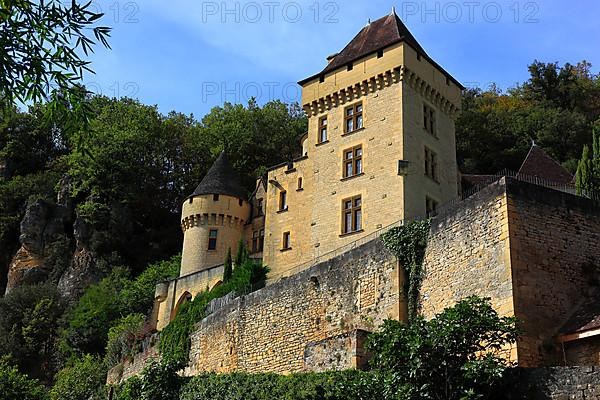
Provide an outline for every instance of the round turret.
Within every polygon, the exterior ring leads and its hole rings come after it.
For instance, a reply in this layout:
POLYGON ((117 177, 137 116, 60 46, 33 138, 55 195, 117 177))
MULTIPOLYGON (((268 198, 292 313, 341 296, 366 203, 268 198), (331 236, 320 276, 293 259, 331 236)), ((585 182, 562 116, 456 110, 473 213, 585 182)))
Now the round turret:
POLYGON ((181 220, 184 238, 180 276, 184 276, 223 264, 230 247, 234 253, 239 241, 243 236, 244 227, 251 214, 251 206, 245 199, 245 192, 227 158, 222 152, 207 174, 191 196, 184 201, 181 220))

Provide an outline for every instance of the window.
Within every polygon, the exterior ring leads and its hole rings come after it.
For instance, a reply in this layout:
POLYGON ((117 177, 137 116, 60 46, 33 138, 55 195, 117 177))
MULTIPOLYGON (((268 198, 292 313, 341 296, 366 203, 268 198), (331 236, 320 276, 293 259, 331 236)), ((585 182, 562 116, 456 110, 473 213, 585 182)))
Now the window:
POLYGON ((437 182, 438 180, 438 167, 437 154, 430 149, 425 147, 424 151, 425 165, 425 175, 437 182))
POLYGON ((303 188, 303 178, 301 177, 299 177, 297 183, 297 190, 302 190, 303 188))
POLYGON ((282 251, 283 250, 291 249, 291 236, 289 231, 283 233, 282 247, 282 251))
POLYGON ((258 247, 259 233, 258 231, 254 231, 253 233, 252 240, 252 253, 254 253, 258 252, 258 247))
POLYGON ((324 75, 320 75, 319 78, 319 82, 322 83, 325 81, 325 77, 324 75))
POLYGON ((219 201, 219 194, 213 194, 213 201, 219 201))
POLYGON ((384 53, 384 51, 383 50, 379 50, 377 53, 377 58, 382 58, 384 53))
POLYGON ((216 250, 217 246, 217 240, 218 230, 214 229, 212 229, 209 231, 208 250, 216 250))
POLYGON ((327 131, 327 122, 328 124, 327 116, 326 116, 319 118, 319 128, 318 139, 318 143, 322 143, 327 142, 328 138, 327 131))
POLYGON ((436 136, 436 121, 435 110, 431 107, 424 103, 423 108, 423 128, 428 132, 434 136, 436 136))
POLYGON ((435 215, 437 210, 438 204, 436 201, 429 197, 426 197, 426 213, 427 217, 431 217, 435 215))
POLYGON ((241 206, 243 205, 243 200, 242 199, 238 199, 238 203, 240 207, 241 206))
POLYGON ((261 229, 259 232, 259 251, 263 251, 264 245, 264 229, 261 229))
POLYGON ((346 234, 356 232, 362 230, 362 205, 361 196, 359 195, 342 201, 342 234, 346 234))
POLYGON ((419 53, 417 53, 417 60, 420 61, 421 61, 421 54, 419 53))
POLYGON ((352 71, 353 69, 353 63, 349 63, 347 66, 347 71, 352 71))
POLYGON ((282 211, 286 210, 288 209, 287 200, 287 193, 286 191, 282 191, 280 192, 279 201, 279 210, 282 211))
POLYGON ((260 198, 258 199, 257 200, 256 206, 257 210, 257 216, 262 216, 263 214, 263 200, 264 199, 260 198))
POLYGON ((359 129, 363 128, 363 109, 362 102, 356 104, 345 109, 345 133, 349 133, 359 129))
POLYGON ((362 165, 362 145, 359 145, 344 151, 344 166, 343 177, 346 178, 362 174, 363 170, 362 165))

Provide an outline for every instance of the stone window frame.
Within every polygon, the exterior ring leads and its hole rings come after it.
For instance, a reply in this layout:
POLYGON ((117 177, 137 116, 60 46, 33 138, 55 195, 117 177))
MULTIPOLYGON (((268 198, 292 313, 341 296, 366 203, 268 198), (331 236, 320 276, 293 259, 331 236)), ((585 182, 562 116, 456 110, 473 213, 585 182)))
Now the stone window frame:
POLYGON ((439 162, 437 153, 430 148, 424 145, 424 175, 431 179, 437 183, 439 183, 439 162))
POLYGON ((319 123, 318 127, 317 144, 321 144, 329 142, 328 141, 328 115, 324 115, 319 118, 318 123, 319 123))
POLYGON ((423 119, 423 129, 434 137, 438 138, 437 131, 437 112, 435 108, 429 104, 423 101, 422 115, 423 119))
POLYGON ((355 103, 344 108, 344 134, 348 134, 364 129, 364 108, 362 100, 355 103))
POLYGON ((346 149, 342 152, 343 161, 342 159, 342 180, 348 179, 354 177, 359 176, 364 174, 364 152, 362 143, 346 149), (350 173, 349 174, 349 169, 350 168, 350 173))
POLYGON ((282 237, 282 246, 281 250, 284 251, 289 250, 292 248, 291 245, 291 232, 289 231, 284 231, 282 237))
POLYGON ((278 212, 283 212, 288 210, 287 191, 285 190, 281 190, 279 194, 278 212))
POLYGON ((211 229, 209 230, 208 241, 207 250, 210 251, 215 251, 217 250, 218 238, 218 229, 211 229), (214 232, 214 237, 213 235, 214 232))
POLYGON ((363 215, 362 211, 363 207, 362 199, 362 195, 361 194, 342 199, 341 208, 341 236, 349 235, 363 231, 363 215), (351 226, 347 225, 349 221, 351 226), (350 222, 347 218, 350 217, 350 222))

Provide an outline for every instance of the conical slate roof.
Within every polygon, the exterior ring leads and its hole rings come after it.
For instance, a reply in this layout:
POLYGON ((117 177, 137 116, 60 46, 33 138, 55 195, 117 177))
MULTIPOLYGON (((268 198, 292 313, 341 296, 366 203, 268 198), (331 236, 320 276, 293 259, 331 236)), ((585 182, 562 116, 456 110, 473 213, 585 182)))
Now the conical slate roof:
POLYGON ((190 197, 199 195, 214 194, 230 195, 242 199, 246 199, 246 193, 239 180, 238 174, 234 170, 231 165, 225 152, 222 152, 213 164, 205 176, 190 197))
POLYGON ((400 19, 394 9, 391 13, 366 25, 344 48, 339 54, 335 55, 329 64, 319 73, 303 80, 298 83, 301 85, 316 77, 342 67, 348 64, 385 48, 399 42, 404 42, 409 45, 423 57, 429 61, 460 87, 463 88, 461 84, 434 61, 430 58, 423 48, 400 19))

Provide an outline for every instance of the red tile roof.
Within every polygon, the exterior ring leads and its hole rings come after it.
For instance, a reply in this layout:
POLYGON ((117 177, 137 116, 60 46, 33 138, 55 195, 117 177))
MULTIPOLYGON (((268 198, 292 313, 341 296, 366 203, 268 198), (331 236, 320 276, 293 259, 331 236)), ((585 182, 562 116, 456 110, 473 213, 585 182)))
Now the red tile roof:
POLYGON ((586 300, 582 302, 567 322, 559 331, 563 334, 568 334, 579 333, 600 328, 600 292, 596 291, 594 294, 586 298, 586 300))

